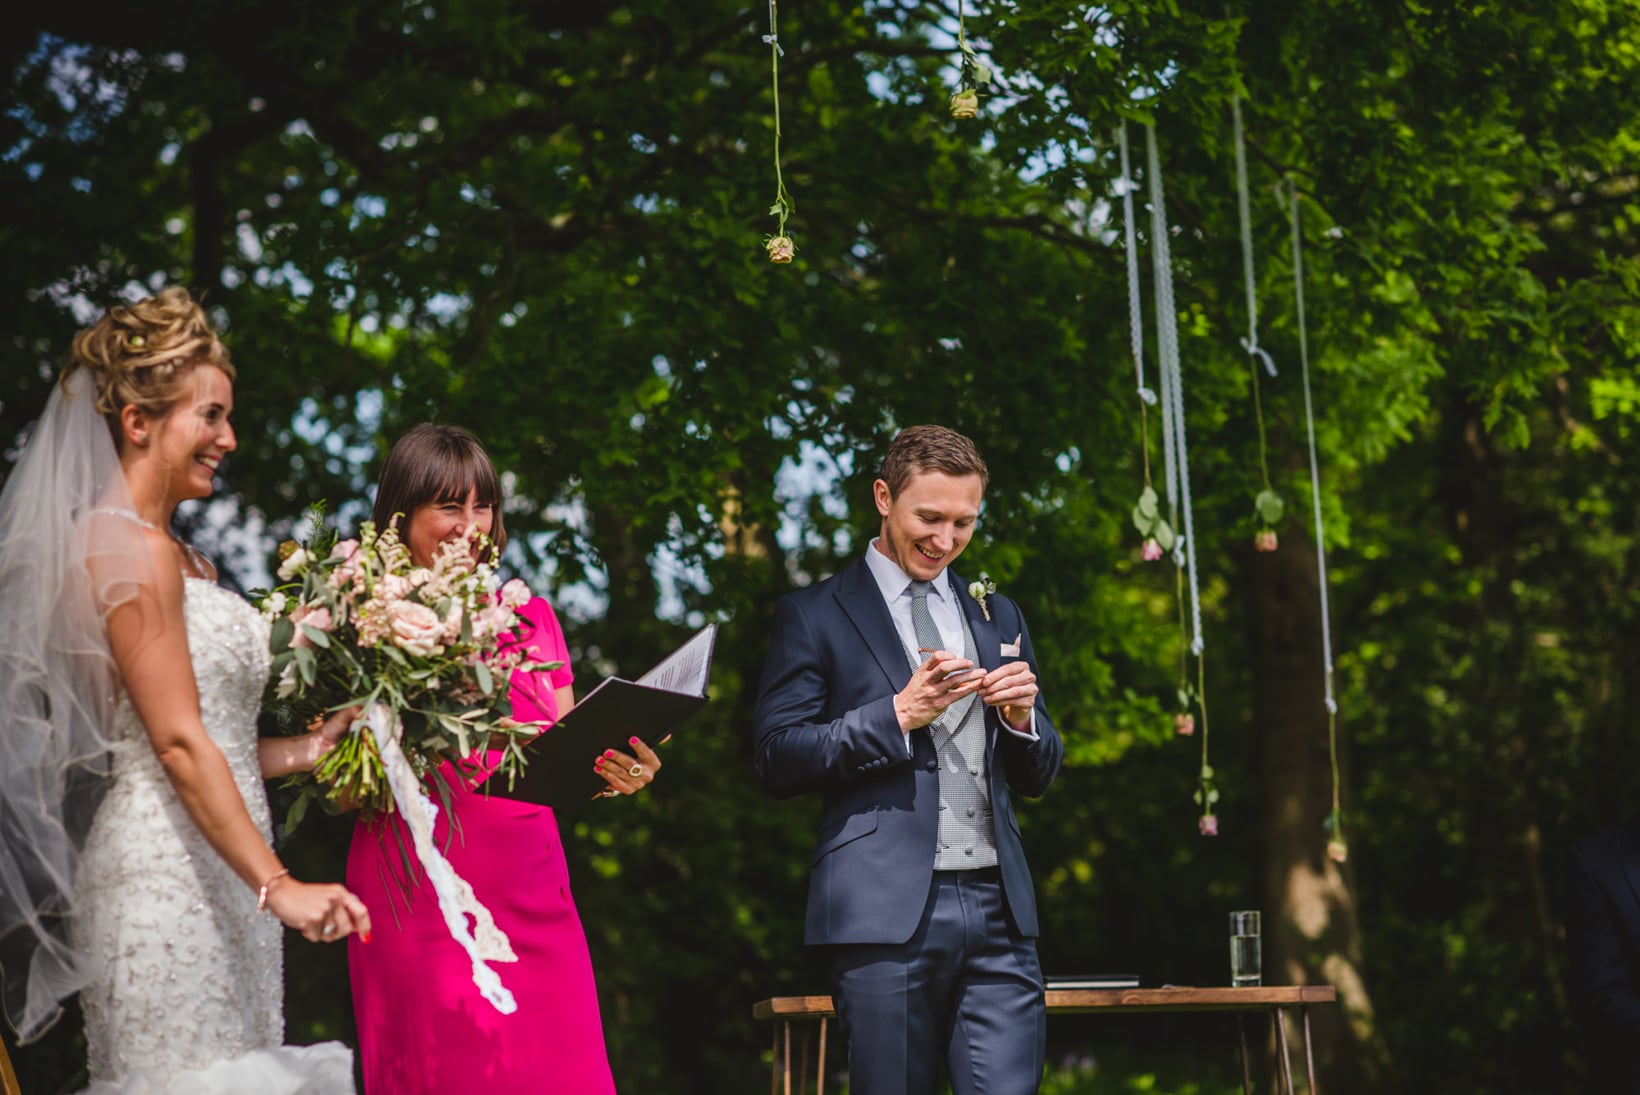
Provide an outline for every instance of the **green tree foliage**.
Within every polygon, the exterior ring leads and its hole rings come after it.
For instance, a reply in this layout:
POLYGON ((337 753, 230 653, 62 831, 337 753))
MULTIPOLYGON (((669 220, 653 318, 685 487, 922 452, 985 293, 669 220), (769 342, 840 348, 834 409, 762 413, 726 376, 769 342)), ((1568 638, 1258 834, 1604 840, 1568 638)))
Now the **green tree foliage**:
MULTIPOLYGON (((1150 3, 990 5, 969 10, 966 31, 1002 79, 974 121, 952 121, 956 9, 934 4, 787 2, 780 11, 782 142, 797 261, 772 267, 761 248, 774 189, 766 9, 704 0, 642 4, 181 2, 164 11, 43 5, 21 17, 3 44, 11 105, 2 122, 0 434, 27 427, 76 322, 117 295, 183 281, 218 308, 240 369, 232 503, 281 535, 308 501, 361 499, 388 440, 427 418, 472 426, 511 476, 514 564, 547 591, 596 593, 567 619, 583 687, 604 671, 641 669, 702 618, 724 623, 712 708, 680 733, 653 792, 562 819, 618 1080, 633 1091, 723 1091, 760 1082, 753 999, 823 986, 823 964, 798 945, 815 803, 770 801, 749 770, 750 712, 772 598, 829 572, 873 531, 868 495, 877 453, 899 424, 942 421, 974 435, 994 470, 982 530, 966 561, 1028 607, 1071 763, 1058 786, 1022 817, 1044 903, 1048 969, 1136 967, 1154 981, 1222 981, 1224 910, 1263 903, 1293 971, 1352 985, 1350 1026, 1323 1039, 1329 1090, 1562 1091, 1578 1068, 1560 979, 1557 868, 1564 846, 1627 802, 1636 500, 1623 469, 1637 457, 1636 128, 1640 23, 1631 4, 1150 3), (1128 516, 1142 484, 1112 131, 1124 117, 1135 142, 1154 124, 1165 166, 1191 437, 1222 837, 1195 835, 1196 744, 1172 735, 1177 631, 1172 566, 1141 563, 1128 516), (1352 856, 1342 871, 1322 859, 1326 764, 1316 623, 1254 593, 1305 580, 1311 521, 1283 177, 1293 179, 1305 220, 1306 310, 1329 529, 1352 856), (1245 94, 1263 342, 1282 370, 1262 387, 1276 488, 1288 504, 1281 553, 1252 556, 1258 474, 1228 115, 1245 94), (1306 879, 1331 887, 1334 903, 1296 896, 1306 879), (1343 934, 1307 927, 1318 907, 1343 934)), ((293 1039, 350 1034, 339 955, 294 945, 288 1006, 293 1039)), ((70 1082, 72 1031, 22 1058, 28 1091, 70 1082)), ((289 849, 310 874, 339 875, 343 818, 289 849)), ((1174 1027, 1124 1030, 1160 1054, 1174 1027)), ((1067 1045, 1099 1037, 1084 1023, 1051 1032, 1067 1045)))

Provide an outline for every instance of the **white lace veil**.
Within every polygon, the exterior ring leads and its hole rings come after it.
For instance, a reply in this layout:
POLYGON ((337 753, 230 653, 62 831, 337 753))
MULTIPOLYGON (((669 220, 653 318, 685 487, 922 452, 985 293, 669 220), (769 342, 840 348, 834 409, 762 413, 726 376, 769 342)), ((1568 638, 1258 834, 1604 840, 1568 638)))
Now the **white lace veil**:
POLYGON ((80 850, 106 785, 118 694, 117 678, 104 623, 108 611, 132 599, 153 574, 112 438, 97 409, 94 377, 84 368, 72 368, 60 384, 54 384, 47 405, 0 495, 0 985, 5 1014, 24 1042, 42 1034, 60 1014, 60 1002, 82 987, 81 963, 70 945, 68 928, 76 903, 75 877, 80 850))

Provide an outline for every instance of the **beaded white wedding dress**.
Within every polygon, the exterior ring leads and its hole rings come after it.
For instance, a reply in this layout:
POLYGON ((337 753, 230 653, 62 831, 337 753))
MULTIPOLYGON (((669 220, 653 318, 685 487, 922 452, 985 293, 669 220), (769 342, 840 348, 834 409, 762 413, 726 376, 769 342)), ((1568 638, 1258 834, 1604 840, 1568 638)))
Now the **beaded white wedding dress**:
MULTIPOLYGON (((133 707, 124 699, 119 709, 119 735, 112 784, 94 819, 77 877, 82 911, 75 925, 76 948, 85 956, 90 977, 81 994, 89 1049, 90 1095, 329 1095, 354 1092, 351 1052, 338 1042, 309 1046, 283 1046, 282 925, 270 914, 257 912, 255 894, 212 849, 188 815, 155 755, 133 707)), ((267 624, 247 601, 205 579, 186 579, 184 613, 204 726, 225 755, 251 816, 271 840, 270 812, 259 766, 256 721, 270 664, 267 624)))

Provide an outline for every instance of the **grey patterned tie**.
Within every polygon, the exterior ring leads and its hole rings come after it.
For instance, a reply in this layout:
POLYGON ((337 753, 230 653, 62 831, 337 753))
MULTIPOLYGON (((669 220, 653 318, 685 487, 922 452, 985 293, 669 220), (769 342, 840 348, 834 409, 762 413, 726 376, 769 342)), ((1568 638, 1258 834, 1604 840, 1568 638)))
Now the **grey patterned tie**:
MULTIPOLYGON (((912 595, 912 621, 918 647, 928 650, 944 649, 945 644, 940 632, 933 619, 927 602, 932 582, 923 580, 913 580, 910 584, 912 595)), ((926 662, 927 658, 920 650, 916 661, 920 664, 926 662)))

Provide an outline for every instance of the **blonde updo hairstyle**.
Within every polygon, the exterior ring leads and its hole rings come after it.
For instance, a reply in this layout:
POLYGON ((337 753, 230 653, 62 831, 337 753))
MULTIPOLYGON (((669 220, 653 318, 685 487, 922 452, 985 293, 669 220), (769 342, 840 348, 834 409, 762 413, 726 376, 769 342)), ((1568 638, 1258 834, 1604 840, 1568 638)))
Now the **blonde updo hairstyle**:
POLYGON ((78 367, 91 373, 97 395, 96 408, 106 419, 117 450, 123 448, 122 409, 132 405, 154 420, 162 418, 189 393, 196 365, 214 365, 232 381, 237 375, 226 348, 199 303, 182 287, 169 287, 134 304, 114 306, 91 327, 78 332, 73 341, 71 359, 64 373, 64 380, 78 367))

